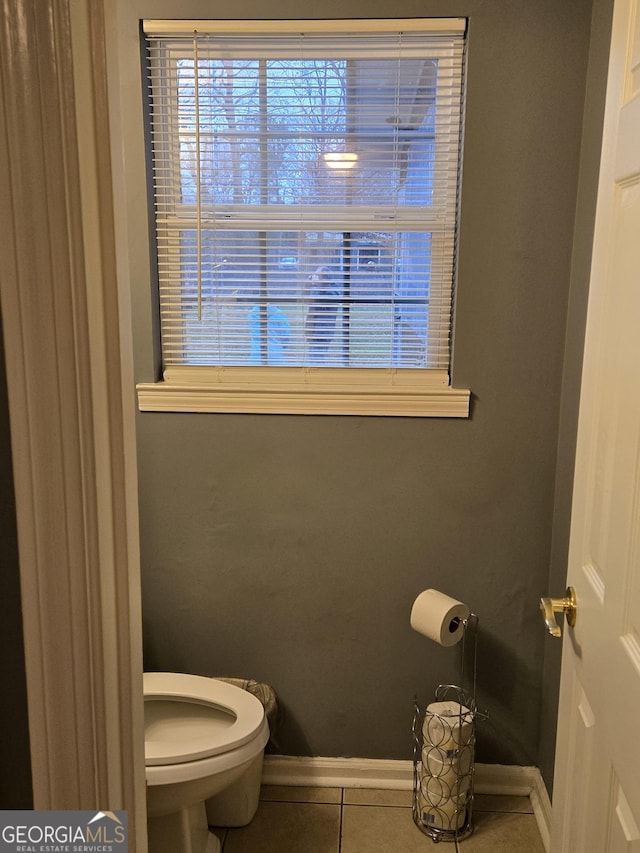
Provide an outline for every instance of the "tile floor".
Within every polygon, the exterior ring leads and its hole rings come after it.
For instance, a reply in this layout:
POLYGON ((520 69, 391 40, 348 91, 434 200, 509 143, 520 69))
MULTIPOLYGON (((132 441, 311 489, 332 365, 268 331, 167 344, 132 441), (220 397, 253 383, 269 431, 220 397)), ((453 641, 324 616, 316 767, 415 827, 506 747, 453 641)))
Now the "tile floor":
MULTIPOLYGON (((251 824, 245 828, 215 830, 222 843, 224 853, 424 853, 434 849, 445 853, 456 850, 452 843, 436 848, 432 840, 420 832, 412 821, 411 792, 354 788, 315 788, 263 786, 258 811, 251 824)), ((459 843, 460 853, 544 853, 544 848, 528 798, 476 795, 474 802, 474 834, 459 843)))

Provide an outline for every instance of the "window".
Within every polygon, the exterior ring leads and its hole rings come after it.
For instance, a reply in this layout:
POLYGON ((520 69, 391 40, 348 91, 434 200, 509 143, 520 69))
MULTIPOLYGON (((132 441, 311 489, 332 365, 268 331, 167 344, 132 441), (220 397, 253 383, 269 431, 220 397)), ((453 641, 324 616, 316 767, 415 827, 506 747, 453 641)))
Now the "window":
POLYGON ((462 114, 464 22, 457 20, 325 22, 144 22, 149 58, 149 82, 163 382, 138 388, 141 408, 178 408, 177 395, 199 410, 298 411, 386 414, 468 414, 468 392, 450 389, 449 372, 462 114))

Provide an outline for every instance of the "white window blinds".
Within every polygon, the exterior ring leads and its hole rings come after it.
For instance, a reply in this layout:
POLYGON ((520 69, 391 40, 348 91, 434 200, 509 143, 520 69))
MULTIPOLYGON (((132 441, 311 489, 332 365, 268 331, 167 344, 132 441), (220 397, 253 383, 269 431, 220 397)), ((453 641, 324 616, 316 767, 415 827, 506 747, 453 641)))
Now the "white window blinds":
POLYGON ((461 21, 361 22, 319 22, 260 22, 146 22, 162 347, 164 365, 248 365, 349 368, 449 368, 458 186, 460 162, 464 33, 461 21))

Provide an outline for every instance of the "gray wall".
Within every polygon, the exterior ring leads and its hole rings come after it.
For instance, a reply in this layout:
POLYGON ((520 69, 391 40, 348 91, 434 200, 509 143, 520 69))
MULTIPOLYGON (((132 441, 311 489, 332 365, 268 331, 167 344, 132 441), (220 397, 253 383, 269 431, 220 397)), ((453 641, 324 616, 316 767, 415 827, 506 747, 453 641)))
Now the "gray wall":
MULTIPOLYGON (((560 415, 555 500, 549 582, 549 594, 557 597, 565 593, 567 567, 576 429, 580 393, 580 383, 596 197, 602 134, 602 121, 605 94, 613 0, 594 0, 585 103, 573 248, 560 415)), ((539 758, 538 763, 550 791, 552 785, 562 644, 548 637, 545 644, 539 758)))
MULTIPOLYGON (((470 16, 465 152, 453 384, 473 389, 472 416, 469 420, 141 413, 138 418, 140 499, 146 667, 216 675, 241 675, 272 683, 284 711, 277 751, 301 755, 410 758, 410 723, 414 693, 426 700, 437 683, 457 679, 459 649, 442 649, 409 629, 409 614, 415 595, 433 586, 466 601, 480 617, 478 696, 491 718, 478 729, 480 762, 537 764, 545 641, 537 601, 548 589, 562 374, 592 0, 456 0, 398 0, 392 6, 379 0, 237 0, 232 9, 217 2, 204 3, 210 15, 226 17, 470 16)), ((153 380, 148 283, 138 278, 134 296, 138 380, 153 380)), ((196 0, 184 0, 182 14, 195 17, 196 0)), ((121 2, 131 16, 141 4, 121 2)), ((154 15, 161 18, 165 2, 157 0, 154 15)))

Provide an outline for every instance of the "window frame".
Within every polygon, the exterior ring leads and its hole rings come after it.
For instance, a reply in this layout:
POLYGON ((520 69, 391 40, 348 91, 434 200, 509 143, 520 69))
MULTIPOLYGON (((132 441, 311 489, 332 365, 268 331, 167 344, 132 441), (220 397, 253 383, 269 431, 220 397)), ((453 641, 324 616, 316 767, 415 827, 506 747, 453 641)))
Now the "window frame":
MULTIPOLYGON (((281 413, 294 414, 337 414, 468 417, 470 390, 452 388, 448 370, 430 367, 413 368, 401 367, 288 367, 172 364, 164 366, 161 380, 151 383, 143 382, 136 385, 140 411, 281 413)), ((334 33, 450 29, 454 24, 460 32, 466 23, 463 19, 411 20, 381 20, 368 21, 215 21, 215 31, 255 33, 308 31, 334 33)), ((367 231, 375 221, 383 221, 393 214, 397 231, 429 232, 431 224, 442 220, 442 212, 436 204, 414 211, 391 204, 344 208, 345 219, 338 218, 335 227, 339 232, 342 221, 347 231, 353 231, 356 221, 367 231)), ((293 210, 290 205, 268 205, 268 219, 265 215, 267 205, 250 205, 252 217, 247 219, 248 206, 225 205, 218 207, 214 217, 202 217, 201 226, 208 229, 223 223, 226 229, 236 221, 242 230, 276 231, 291 228, 293 210)), ((202 32, 203 21, 167 21, 144 21, 144 30, 153 27, 155 33, 202 32)), ((172 218, 172 234, 194 226, 194 219, 184 215, 196 206, 181 202, 172 218)), ((325 231, 327 220, 319 215, 322 206, 305 205, 305 230, 325 231)), ((439 232, 432 229, 432 250, 437 264, 446 255, 439 232)), ((450 263, 453 277, 455 259, 451 256, 450 263)), ((331 205, 334 216, 339 206, 331 205)), ((177 47, 175 52, 185 58, 177 47)))

